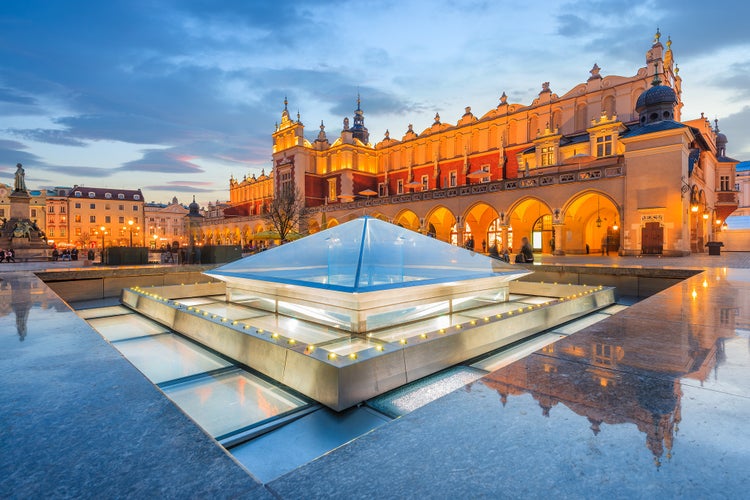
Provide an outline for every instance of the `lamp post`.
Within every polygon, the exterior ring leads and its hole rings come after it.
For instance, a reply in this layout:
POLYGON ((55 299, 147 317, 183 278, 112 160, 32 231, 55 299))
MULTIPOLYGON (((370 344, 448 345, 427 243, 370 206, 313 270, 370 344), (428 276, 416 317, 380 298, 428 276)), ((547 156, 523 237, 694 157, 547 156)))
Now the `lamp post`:
POLYGON ((106 231, 106 227, 101 225, 100 230, 102 239, 101 252, 101 263, 103 266, 105 262, 104 255, 105 237, 106 231))
POLYGON ((132 247, 133 245, 132 237, 133 239, 133 233, 132 235, 134 221, 131 219, 132 220, 128 220, 129 232, 129 246, 132 247))

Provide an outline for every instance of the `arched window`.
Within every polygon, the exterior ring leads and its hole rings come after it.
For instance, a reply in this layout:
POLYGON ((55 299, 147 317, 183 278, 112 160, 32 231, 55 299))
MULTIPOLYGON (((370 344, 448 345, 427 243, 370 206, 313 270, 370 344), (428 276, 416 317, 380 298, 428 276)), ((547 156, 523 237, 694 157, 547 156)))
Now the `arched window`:
POLYGON ((581 131, 587 129, 587 105, 584 103, 582 103, 577 105, 575 113, 575 127, 576 131, 581 131))
POLYGON ((608 118, 612 118, 616 113, 615 104, 615 100, 614 96, 610 95, 605 98, 602 105, 602 110, 608 118))
POLYGON ((535 222, 532 229, 532 241, 531 241, 533 249, 536 252, 547 251, 549 247, 551 250, 553 236, 552 217, 549 213, 538 218, 535 222))
POLYGON ((491 222, 488 227, 486 241, 489 249, 493 245, 497 245, 498 250, 503 250, 502 233, 500 220, 501 219, 497 218, 491 222))

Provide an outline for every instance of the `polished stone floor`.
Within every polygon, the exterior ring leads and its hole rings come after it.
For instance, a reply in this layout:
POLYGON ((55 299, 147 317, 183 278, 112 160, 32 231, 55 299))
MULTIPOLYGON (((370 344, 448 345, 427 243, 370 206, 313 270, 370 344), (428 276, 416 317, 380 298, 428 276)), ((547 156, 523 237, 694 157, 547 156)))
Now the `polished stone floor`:
POLYGON ((541 257, 542 263, 703 269, 699 274, 450 393, 263 485, 204 433, 34 276, 32 263, 0 269, 0 498, 124 497, 207 498, 455 498, 538 497, 589 498, 742 498, 746 492, 750 459, 750 382, 750 254, 725 252, 720 256, 698 256, 670 259, 605 257, 541 257))

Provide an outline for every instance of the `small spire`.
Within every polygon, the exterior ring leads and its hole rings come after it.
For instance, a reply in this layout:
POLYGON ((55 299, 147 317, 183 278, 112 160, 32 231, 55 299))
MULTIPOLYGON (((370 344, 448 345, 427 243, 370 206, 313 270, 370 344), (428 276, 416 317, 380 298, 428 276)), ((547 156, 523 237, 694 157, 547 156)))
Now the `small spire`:
POLYGON ((360 94, 358 90, 357 97, 357 111, 361 110, 360 107, 361 103, 360 94))
POLYGON ((432 125, 440 124, 440 117, 439 113, 436 113, 434 120, 434 124, 432 125))
POLYGON ((285 111, 289 110, 287 108, 288 102, 287 97, 285 94, 284 103, 284 109, 285 111))
POLYGON ((506 104, 507 102, 507 96, 504 90, 500 98, 500 103, 502 104, 506 104))
POLYGON ((654 37, 654 44, 658 44, 661 36, 660 31, 658 26, 655 34, 654 37))
POLYGON ((300 120, 300 113, 298 109, 297 111, 297 121, 299 124, 300 120))
POLYGON ((389 131, 387 128, 384 135, 384 139, 386 140, 390 139, 389 132, 389 131))
POLYGON ((652 80, 652 86, 656 86, 661 85, 661 81, 658 74, 658 62, 655 62, 654 65, 655 70, 653 82, 652 80))
POLYGON ((671 34, 668 38, 666 45, 668 50, 671 50, 671 43, 672 45, 671 38, 671 34))
POLYGON ((719 132, 718 122, 718 118, 715 118, 714 123, 715 121, 715 125, 714 132, 718 134, 719 132))

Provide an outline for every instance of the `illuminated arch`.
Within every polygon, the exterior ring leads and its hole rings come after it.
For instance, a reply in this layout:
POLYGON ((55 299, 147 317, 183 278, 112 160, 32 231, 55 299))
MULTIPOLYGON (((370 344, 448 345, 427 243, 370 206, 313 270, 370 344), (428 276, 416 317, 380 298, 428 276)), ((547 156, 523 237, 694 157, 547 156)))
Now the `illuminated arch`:
POLYGON ((438 205, 430 210, 430 211, 425 218, 425 225, 427 229, 427 234, 443 241, 449 242, 451 238, 451 231, 457 220, 456 216, 446 207, 442 205, 438 205))
MULTIPOLYGON (((497 234, 500 230, 498 222, 499 214, 497 210, 489 204, 483 201, 479 201, 467 208, 463 215, 463 219, 469 230, 470 235, 474 237, 475 243, 475 250, 485 252, 492 244, 499 243, 502 245, 502 238, 497 234), (492 234, 488 233, 491 225, 493 227, 492 234), (500 238, 499 242, 495 241, 500 238)), ((464 242, 468 237, 466 229, 464 229, 464 242)))
POLYGON ((392 223, 414 231, 419 231, 421 226, 420 220, 416 213, 408 209, 401 210, 394 218, 392 223))
POLYGON ((384 214, 380 212, 373 212, 371 215, 370 213, 371 217, 372 217, 388 222, 391 220, 384 214))
POLYGON ((528 237, 535 252, 552 253, 553 235, 551 224, 552 210, 544 200, 529 195, 518 200, 509 207, 506 217, 509 235, 507 245, 515 251, 521 248, 521 238, 528 237))
POLYGON ((611 252, 619 250, 619 235, 621 220, 621 208, 607 192, 592 189, 580 192, 569 199, 562 208, 561 217, 565 227, 566 240, 563 244, 565 253, 606 253, 608 244, 611 252))

